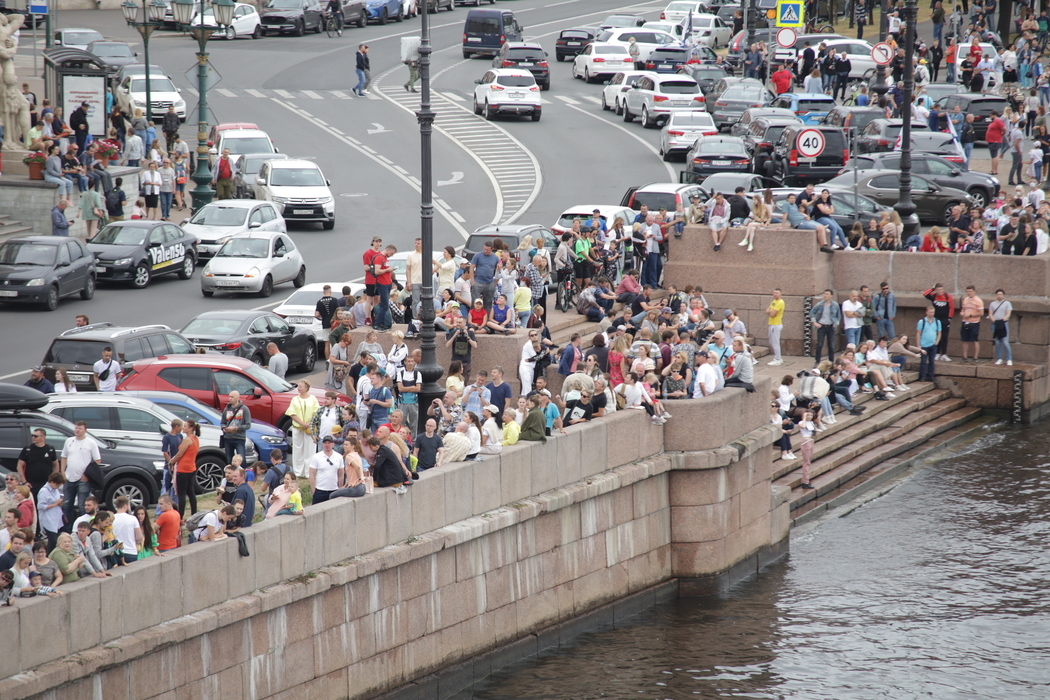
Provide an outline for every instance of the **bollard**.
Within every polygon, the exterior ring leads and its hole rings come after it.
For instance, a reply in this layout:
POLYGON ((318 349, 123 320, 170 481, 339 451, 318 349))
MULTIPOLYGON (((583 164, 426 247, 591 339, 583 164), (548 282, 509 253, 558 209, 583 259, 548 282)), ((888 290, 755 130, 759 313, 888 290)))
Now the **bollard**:
POLYGON ((1010 424, 1020 423, 1022 420, 1023 379, 1023 371, 1014 369, 1013 374, 1012 401, 1010 417, 1010 424))
POLYGON ((804 300, 803 335, 803 341, 804 345, 803 352, 804 357, 813 355, 812 326, 809 320, 813 305, 813 301, 812 297, 807 295, 804 300))

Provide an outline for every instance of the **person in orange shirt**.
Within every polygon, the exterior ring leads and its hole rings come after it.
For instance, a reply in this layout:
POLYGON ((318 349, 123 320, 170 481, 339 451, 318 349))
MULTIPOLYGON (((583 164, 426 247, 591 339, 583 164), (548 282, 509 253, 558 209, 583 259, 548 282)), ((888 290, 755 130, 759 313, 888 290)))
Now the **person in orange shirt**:
POLYGON ((158 501, 158 509, 160 513, 156 520, 156 526, 159 554, 175 549, 178 545, 178 539, 181 526, 181 518, 175 509, 171 498, 167 495, 161 495, 158 501))
POLYGON ((196 485, 195 474, 197 469, 196 460, 198 455, 200 428, 194 420, 185 420, 183 427, 184 436, 178 450, 170 462, 169 467, 174 468, 176 477, 176 491, 179 500, 178 507, 178 512, 180 519, 185 516, 185 509, 188 498, 190 504, 191 515, 197 513, 197 506, 195 490, 196 485))

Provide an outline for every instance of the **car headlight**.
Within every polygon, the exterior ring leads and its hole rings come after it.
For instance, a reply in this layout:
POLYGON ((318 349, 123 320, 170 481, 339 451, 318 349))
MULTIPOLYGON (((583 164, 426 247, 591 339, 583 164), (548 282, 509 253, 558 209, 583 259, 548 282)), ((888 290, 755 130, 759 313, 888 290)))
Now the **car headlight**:
POLYGON ((201 274, 205 277, 213 277, 211 269, 210 271, 210 266, 206 266, 201 274))
POLYGON ((178 100, 179 101, 176 101, 174 107, 175 105, 176 110, 185 109, 186 105, 185 101, 183 100, 178 100))
POLYGON ((116 260, 113 263, 114 266, 118 267, 131 265, 134 259, 129 257, 128 258, 124 258, 116 260))
POLYGON ((163 471, 166 465, 164 461, 160 460, 161 461, 153 461, 152 463, 155 469, 159 471, 163 471))
POLYGON ((245 278, 253 278, 259 275, 260 271, 258 267, 251 267, 244 275, 245 278))
POLYGON ((275 445, 284 443, 286 439, 284 436, 263 435, 262 440, 268 444, 275 445))
POLYGON ((335 198, 331 197, 323 197, 325 198, 320 198, 319 201, 322 204, 328 204, 333 202, 335 198))
POLYGON ((26 284, 26 286, 31 287, 44 286, 45 282, 44 278, 36 278, 29 280, 26 284))
POLYGON ((273 203, 278 204, 283 204, 287 202, 288 198, 282 197, 274 196, 271 198, 273 203))

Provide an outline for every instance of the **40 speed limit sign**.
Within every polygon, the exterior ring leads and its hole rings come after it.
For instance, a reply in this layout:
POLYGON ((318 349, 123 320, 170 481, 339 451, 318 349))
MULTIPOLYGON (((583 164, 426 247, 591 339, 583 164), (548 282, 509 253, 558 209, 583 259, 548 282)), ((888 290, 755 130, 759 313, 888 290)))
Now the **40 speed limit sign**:
POLYGON ((797 147, 800 155, 804 157, 810 158, 819 156, 823 151, 826 144, 826 140, 823 133, 819 130, 815 129, 805 129, 798 135, 797 147))

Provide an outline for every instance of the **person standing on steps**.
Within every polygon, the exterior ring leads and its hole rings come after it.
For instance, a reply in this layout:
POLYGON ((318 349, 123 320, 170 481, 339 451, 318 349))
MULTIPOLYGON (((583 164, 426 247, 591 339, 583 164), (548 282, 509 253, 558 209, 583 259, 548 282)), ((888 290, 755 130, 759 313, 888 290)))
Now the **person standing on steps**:
POLYGON ((941 322, 935 316, 935 306, 927 307, 926 314, 917 324, 918 338, 922 356, 920 360, 919 381, 934 381, 934 375, 935 359, 942 357, 937 354, 937 348, 943 334, 941 322))
POLYGON ((929 300, 935 310, 935 316, 940 324, 940 333, 937 345, 937 360, 950 362, 951 360, 947 353, 948 334, 950 330, 951 320, 955 312, 954 298, 950 295, 944 293, 943 284, 937 283, 932 288, 925 291, 922 295, 929 300))
POLYGON ((984 303, 976 294, 975 285, 968 285, 965 290, 965 294, 960 303, 961 329, 961 336, 963 351, 963 363, 971 362, 977 364, 979 356, 979 338, 980 322, 984 312, 984 303), (973 347, 973 358, 968 358, 968 352, 971 343, 973 347))
POLYGON ((1009 322, 1012 311, 1012 304, 1005 297, 1004 289, 997 289, 995 293, 995 300, 988 305, 988 316, 993 325, 993 340, 996 358, 995 365, 1001 365, 1004 361, 1009 366, 1013 365, 1011 349, 1009 343, 1009 322))
POLYGON ((825 343, 828 350, 828 361, 834 362, 835 346, 835 337, 837 329, 841 322, 842 314, 840 307, 833 297, 834 293, 829 289, 824 289, 821 301, 814 305, 809 316, 817 330, 817 344, 814 367, 819 365, 825 343))
POLYGON ((783 364, 780 345, 780 338, 783 327, 783 318, 785 307, 785 303, 782 298, 782 294, 780 288, 773 289, 773 299, 768 306, 766 310, 768 318, 768 335, 770 347, 773 354, 773 360, 767 363, 772 366, 779 366, 783 364))
POLYGON ((356 54, 356 73, 358 77, 358 83, 352 91, 359 96, 364 96, 368 94, 368 88, 371 79, 370 74, 370 62, 368 54, 369 47, 365 44, 361 44, 356 54))

